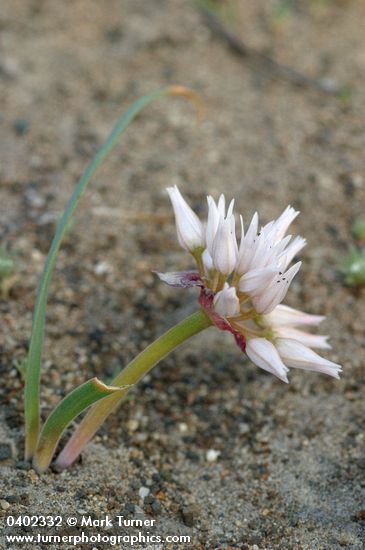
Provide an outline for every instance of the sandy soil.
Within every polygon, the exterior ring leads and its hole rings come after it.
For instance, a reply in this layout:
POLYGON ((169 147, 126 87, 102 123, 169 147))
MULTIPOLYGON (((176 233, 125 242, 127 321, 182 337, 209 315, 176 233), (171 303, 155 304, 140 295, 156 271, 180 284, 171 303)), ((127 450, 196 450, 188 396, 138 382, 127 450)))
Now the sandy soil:
MULTIPOLYGON (((18 259, 18 279, 8 299, 1 300, 0 368, 2 375, 0 441, 1 488, 0 515, 40 513, 155 518, 154 535, 188 534, 191 544, 140 545, 144 548, 361 550, 365 536, 364 343, 364 294, 345 287, 335 265, 346 250, 353 218, 364 213, 365 177, 364 165, 365 5, 361 0, 295 2, 283 18, 277 16, 278 1, 239 2, 231 25, 244 41, 315 78, 328 78, 351 91, 351 97, 341 99, 301 88, 233 55, 204 25, 190 3, 179 0, 94 0, 64 1, 5 0, 0 17, 1 42, 0 75, 2 148, 0 154, 0 238, 18 259), (172 82, 196 89, 206 101, 206 120, 197 128, 192 108, 182 100, 164 99, 150 107, 130 128, 96 177, 83 199, 67 242, 61 251, 51 292, 44 362, 42 404, 44 416, 73 386, 95 375, 106 380, 157 335, 195 308, 196 293, 165 288, 150 272, 190 267, 188 258, 177 246, 171 210, 164 188, 176 182, 198 210, 208 192, 236 197, 237 210, 248 217, 258 208, 264 222, 276 216, 289 202, 302 211, 293 229, 307 238, 303 267, 287 298, 290 305, 328 316, 324 330, 332 336, 333 350, 327 356, 344 366, 341 382, 311 373, 292 371, 289 387, 246 362, 229 337, 211 328, 165 360, 146 377, 83 453, 82 461, 66 472, 38 476, 23 460, 22 380, 14 365, 26 354, 36 287, 58 216, 85 165, 119 116, 136 97, 172 82), (215 462, 206 460, 209 448, 221 452, 215 462)), ((29 544, 4 548, 67 548, 71 545, 29 544)), ((109 548, 97 543, 76 548, 109 548)))

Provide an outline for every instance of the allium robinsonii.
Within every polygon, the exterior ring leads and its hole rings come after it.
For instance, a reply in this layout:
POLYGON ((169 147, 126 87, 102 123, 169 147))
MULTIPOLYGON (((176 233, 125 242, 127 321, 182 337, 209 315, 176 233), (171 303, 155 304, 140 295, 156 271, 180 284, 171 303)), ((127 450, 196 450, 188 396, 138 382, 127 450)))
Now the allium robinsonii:
POLYGON ((169 285, 185 287, 200 286, 199 303, 216 327, 231 332, 239 346, 256 365, 287 382, 288 367, 317 371, 338 378, 341 366, 321 357, 312 348, 329 349, 328 337, 304 331, 303 327, 317 326, 325 317, 311 315, 281 304, 285 297, 291 283, 301 266, 301 261, 290 266, 293 259, 307 243, 302 237, 285 236, 290 225, 299 213, 289 205, 279 217, 260 228, 258 213, 254 214, 246 232, 240 215, 241 234, 239 246, 237 242, 233 199, 226 210, 225 196, 221 195, 217 203, 209 195, 207 223, 203 224, 187 203, 176 186, 167 190, 174 209, 177 233, 180 245, 191 253, 197 262, 197 271, 190 271, 159 274, 160 278, 169 285))

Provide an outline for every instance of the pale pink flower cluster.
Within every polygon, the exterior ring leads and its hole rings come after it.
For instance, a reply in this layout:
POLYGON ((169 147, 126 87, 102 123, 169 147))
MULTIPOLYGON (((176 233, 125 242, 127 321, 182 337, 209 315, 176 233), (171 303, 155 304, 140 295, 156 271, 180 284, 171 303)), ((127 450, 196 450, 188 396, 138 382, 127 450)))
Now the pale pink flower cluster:
POLYGON ((188 272, 160 275, 163 280, 175 286, 200 286, 205 297, 204 302, 206 310, 211 297, 211 308, 209 312, 216 325, 224 330, 231 330, 240 346, 256 365, 287 382, 288 366, 322 372, 337 378, 341 369, 339 365, 321 357, 311 348, 330 349, 326 336, 315 335, 297 327, 317 326, 325 317, 310 315, 281 304, 293 279, 299 270, 302 262, 290 266, 293 259, 307 243, 302 237, 286 236, 286 232, 298 213, 289 205, 277 219, 259 227, 259 214, 255 213, 246 231, 240 215, 240 240, 238 245, 236 234, 236 224, 233 199, 227 209, 224 194, 216 201, 208 195, 208 214, 206 223, 202 223, 176 187, 167 189, 174 210, 178 240, 181 246, 192 254, 197 262, 199 272, 188 272))

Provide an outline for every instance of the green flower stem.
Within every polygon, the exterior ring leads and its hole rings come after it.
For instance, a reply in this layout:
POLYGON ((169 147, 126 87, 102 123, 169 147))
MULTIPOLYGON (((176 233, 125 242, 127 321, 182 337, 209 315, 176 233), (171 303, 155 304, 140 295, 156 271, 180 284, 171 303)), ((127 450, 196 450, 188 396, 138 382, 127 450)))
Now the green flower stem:
POLYGON ((59 223, 49 251, 38 289, 34 313, 27 365, 25 385, 25 429, 26 433, 25 450, 25 458, 29 459, 33 456, 37 444, 40 426, 40 407, 39 403, 40 387, 40 372, 46 320, 46 308, 50 284, 59 249, 68 227, 69 222, 76 208, 81 196, 92 176, 117 142, 130 123, 145 107, 158 98, 165 96, 184 96, 197 106, 198 114, 203 110, 198 96, 191 90, 182 86, 169 86, 169 87, 156 91, 137 100, 117 122, 109 136, 86 168, 73 193, 67 205, 63 215, 59 223))
MULTIPOLYGON (((156 364, 184 341, 212 325, 211 321, 203 310, 199 310, 179 323, 157 339, 138 355, 132 362, 128 364, 112 382, 112 386, 130 386, 135 384, 156 364)), ((106 418, 116 407, 128 392, 129 387, 120 393, 109 396, 93 406, 83 420, 57 459, 56 463, 60 468, 65 468, 72 464, 106 418)))

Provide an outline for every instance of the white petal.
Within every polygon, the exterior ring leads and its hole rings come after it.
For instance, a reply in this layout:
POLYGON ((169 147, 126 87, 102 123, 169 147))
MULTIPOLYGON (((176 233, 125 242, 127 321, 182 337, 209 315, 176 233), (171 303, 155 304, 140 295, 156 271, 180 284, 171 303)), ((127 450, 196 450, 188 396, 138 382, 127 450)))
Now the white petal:
POLYGON ((283 251, 281 256, 284 258, 284 270, 289 265, 292 260, 305 245, 306 247, 306 241, 303 237, 297 236, 289 246, 283 251))
POLYGON ((273 278, 276 273, 278 275, 279 269, 275 267, 269 267, 265 268, 261 268, 253 269, 249 271, 242 276, 239 283, 239 289, 243 292, 250 294, 256 293, 264 288, 273 278))
POLYGON ((276 243, 272 248, 273 252, 275 255, 275 257, 280 257, 281 253, 282 254, 289 243, 292 237, 291 235, 288 235, 276 243))
POLYGON ((244 238, 245 234, 244 229, 244 224, 242 215, 239 215, 240 221, 241 234, 240 237, 240 244, 244 238))
POLYGON ((191 251, 199 247, 203 247, 205 243, 202 224, 198 217, 186 202, 176 185, 167 189, 174 210, 177 234, 180 245, 186 250, 191 251))
POLYGON ((255 253, 252 257, 250 264, 252 268, 276 266, 281 268, 278 270, 284 271, 285 269, 283 266, 284 261, 281 255, 285 248, 286 244, 290 241, 291 237, 290 235, 280 241, 274 245, 261 234, 261 235, 257 237, 257 240, 255 244, 257 244, 255 253))
POLYGON ((213 267, 213 261, 208 249, 205 249, 202 255, 202 259, 205 269, 206 273, 208 273, 213 267))
POLYGON ((257 236, 259 219, 257 211, 253 216, 246 234, 246 238, 247 240, 245 244, 249 246, 252 244, 256 236, 257 236))
POLYGON ((273 230, 275 226, 275 220, 273 220, 264 225, 261 229, 259 233, 259 234, 263 235, 266 239, 270 238, 274 243, 274 235, 273 230))
POLYGON ((223 289, 216 294, 213 302, 215 311, 222 317, 233 317, 239 314, 240 310, 240 304, 237 296, 235 287, 231 287, 226 283, 223 289))
POLYGON ((339 378, 339 372, 342 370, 340 365, 339 365, 321 357, 315 352, 300 342, 294 340, 283 338, 276 339, 276 346, 280 355, 287 365, 291 367, 320 372, 327 374, 336 378, 339 378))
POLYGON ((236 200, 232 199, 227 210, 227 214, 226 217, 228 218, 232 216, 233 212, 234 205, 235 201, 236 200))
POLYGON ((252 338, 247 341, 246 348, 246 352, 251 361, 261 368, 273 374, 283 381, 288 383, 287 376, 286 374, 288 370, 279 355, 274 345, 268 340, 264 338, 252 338))
POLYGON ((239 249, 238 253, 237 264, 235 269, 237 273, 242 274, 248 271, 252 258, 255 252, 254 244, 257 237, 258 221, 258 215, 256 211, 251 221, 248 229, 245 235, 243 225, 241 217, 241 237, 239 249))
POLYGON ((218 210, 220 217, 224 218, 225 216, 225 197, 222 193, 218 201, 218 210))
POLYGON ((266 241, 267 243, 267 249, 265 261, 265 265, 267 266, 271 264, 277 264, 291 238, 291 235, 287 235, 285 238, 275 244, 271 244, 270 241, 266 241))
MULTIPOLYGON (((208 206, 208 215, 206 229, 206 238, 207 248, 210 253, 212 249, 213 241, 219 224, 220 214, 214 200, 211 196, 207 196, 208 206)), ((224 196, 222 195, 223 200, 224 202, 224 196)))
POLYGON ((326 349, 331 349, 331 345, 327 343, 328 336, 314 334, 308 333, 291 327, 281 326, 274 330, 276 336, 280 338, 286 338, 295 340, 311 348, 326 349))
POLYGON ((278 305, 272 312, 262 317, 261 321, 264 326, 272 327, 287 326, 309 325, 315 326, 322 322, 325 318, 324 316, 312 315, 290 307, 285 305, 278 305))
POLYGON ((275 222, 273 229, 273 231, 275 234, 275 240, 277 241, 281 239, 285 234, 289 226, 298 215, 300 211, 296 211, 290 206, 288 206, 275 222))
POLYGON ((263 235, 261 235, 256 237, 253 247, 255 250, 250 262, 250 269, 260 268, 268 265, 272 254, 272 250, 269 243, 263 235))
POLYGON ((219 224, 213 243, 212 250, 212 256, 214 267, 221 273, 227 275, 233 272, 236 264, 237 256, 237 245, 235 233, 234 217, 233 215, 228 218, 224 219, 221 218, 219 224))
POLYGON ((267 314, 274 310, 277 305, 283 300, 289 288, 291 282, 296 274, 299 270, 302 262, 298 262, 291 267, 288 271, 273 280, 273 281, 263 293, 253 298, 253 303, 256 310, 259 313, 267 314))

